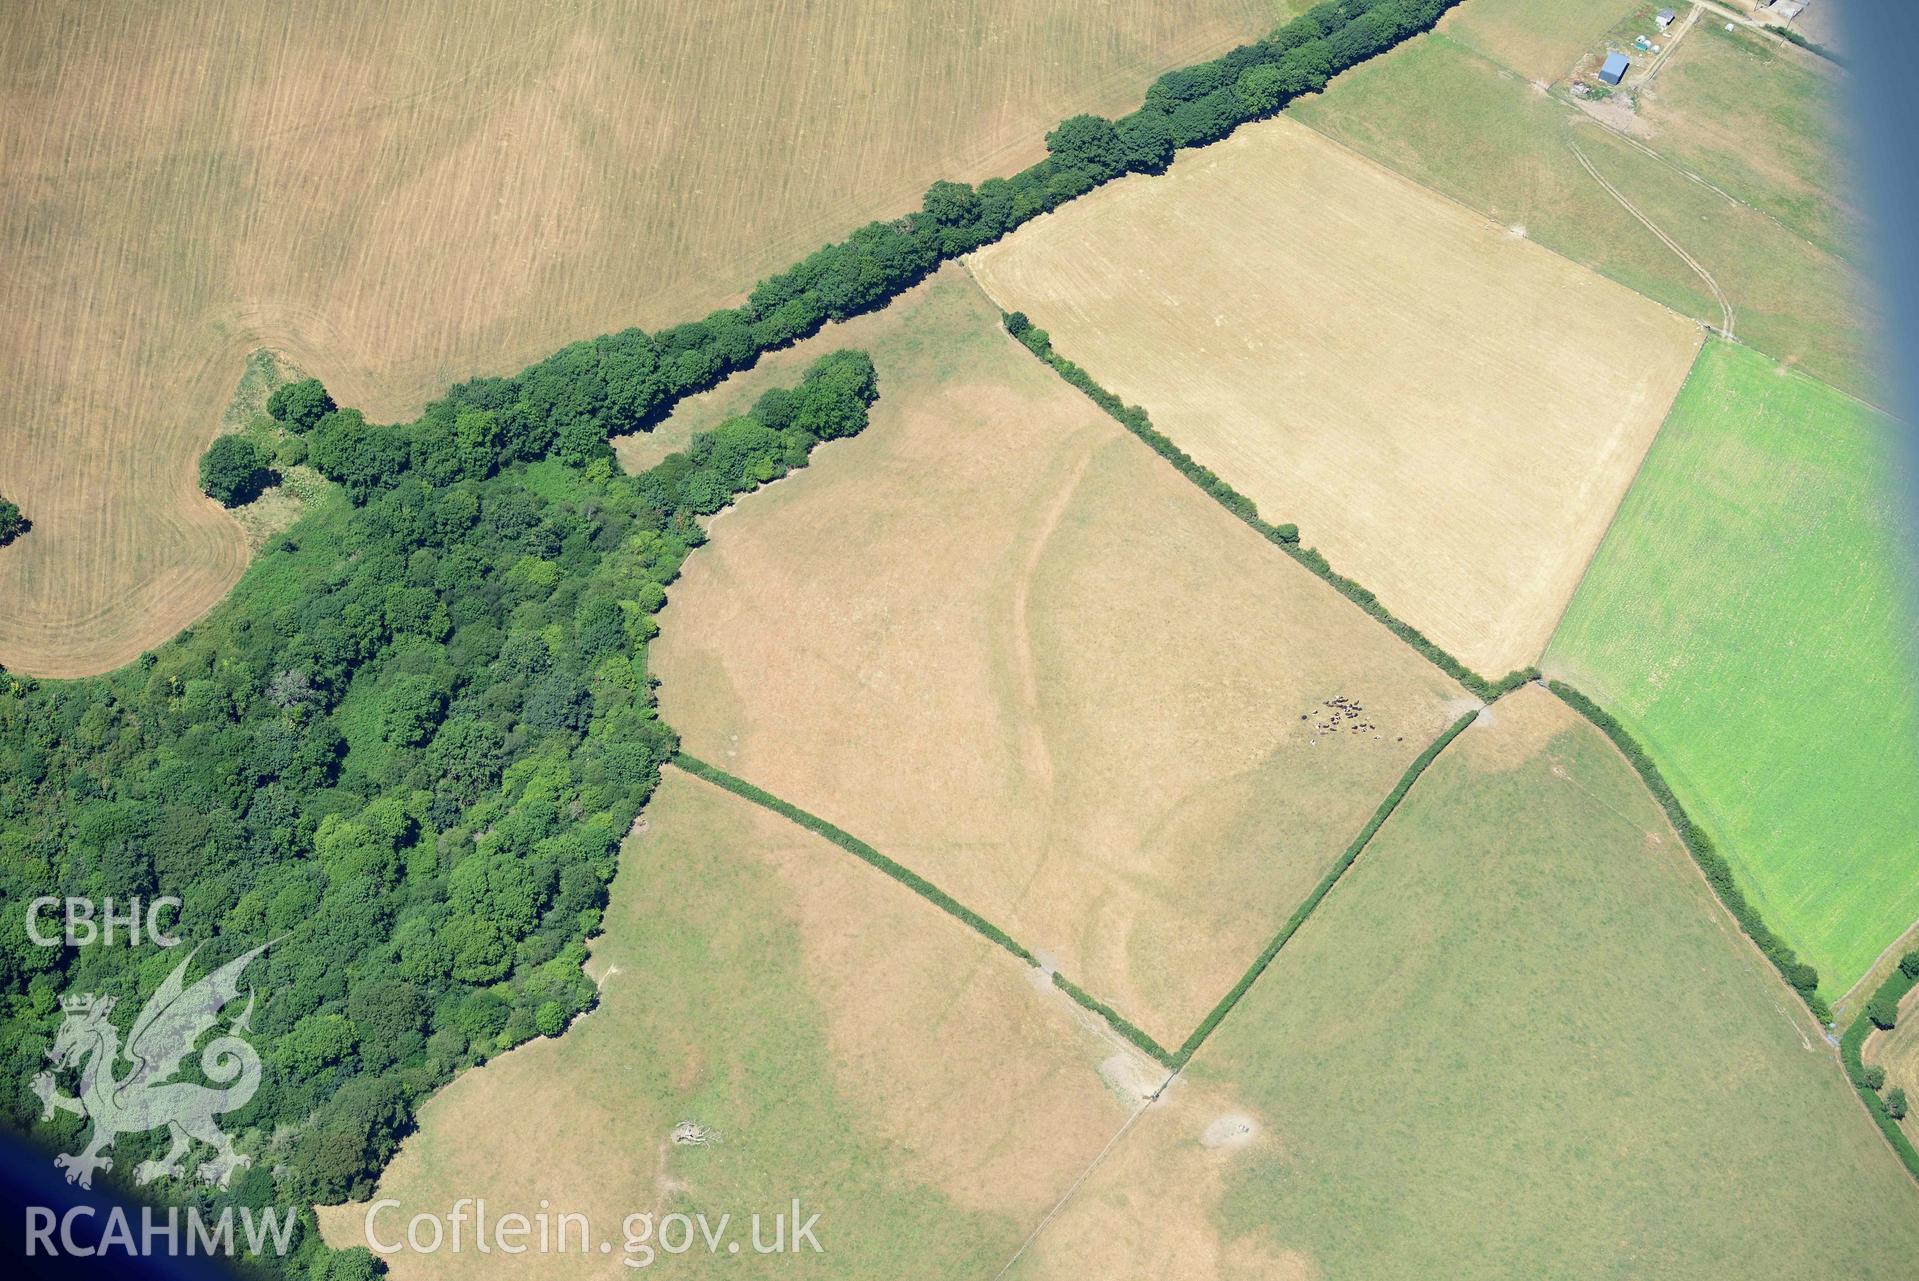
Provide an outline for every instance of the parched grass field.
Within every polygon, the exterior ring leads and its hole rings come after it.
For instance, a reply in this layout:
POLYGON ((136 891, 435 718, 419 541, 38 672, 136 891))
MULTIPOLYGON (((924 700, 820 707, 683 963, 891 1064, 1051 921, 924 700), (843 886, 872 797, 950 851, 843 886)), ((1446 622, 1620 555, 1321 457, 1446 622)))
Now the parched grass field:
POLYGON ((1228 141, 1180 160, 1166 177, 1126 179, 1037 222, 967 260, 991 296, 1050 331, 1058 348, 1127 401, 1147 407, 1159 429, 1253 500, 1268 521, 1298 523, 1304 540, 1473 669, 1493 677, 1536 660, 1683 377, 1699 340, 1698 327, 1283 118, 1247 128, 1228 141))
POLYGON ((1919 1193, 1864 1114, 1804 1010, 1718 905, 1629 765, 1599 733, 1535 686, 1501 701, 1439 757, 1354 866, 1159 1104, 1150 1110, 1022 1261, 1019 1277, 1543 1278, 1907 1277, 1919 1252, 1919 1193), (1217 1143, 1238 1126, 1250 1128, 1238 1148, 1217 1143))
MULTIPOLYGON (((646 829, 625 842, 605 927, 589 967, 601 985, 601 1004, 557 1039, 540 1039, 464 1075, 430 1102, 375 1194, 402 1202, 375 1220, 380 1240, 397 1240, 414 1213, 448 1214, 459 1197, 484 1198, 489 1215, 583 1213, 613 1255, 528 1254, 512 1261, 517 1276, 633 1275, 621 1263, 622 1222, 629 1213, 730 1215, 739 1253, 660 1255, 653 1261, 673 1275, 871 1277, 986 1275, 1008 1256, 1140 1102, 1125 1086, 1151 1088, 1163 1076, 1006 954, 884 876, 788 821, 674 770, 646 809, 646 829), (819 1217, 821 1252, 760 1256, 751 1251, 749 1217, 787 1212, 794 1197, 819 1217), (674 1127, 691 1120, 716 1136, 705 1147, 672 1142, 674 1127)), ((466 1251, 392 1257, 396 1278, 498 1277, 501 1261, 473 1251, 470 1226, 466 1251)), ((340 1247, 364 1243, 364 1206, 323 1210, 326 1238, 340 1247)))
POLYGON ((1605 34, 1643 4, 1645 0, 1471 0, 1447 13, 1439 30, 1533 82, 1548 84, 1561 80, 1605 34))
MULTIPOLYGON (((952 265, 886 310, 832 329, 782 359, 802 362, 830 346, 856 344, 874 355, 882 393, 864 434, 823 451, 806 470, 720 517, 670 596, 651 655, 665 719, 684 735, 687 750, 849 831, 955 896, 1167 1045, 1177 1045, 1231 987, 1416 756, 1457 714, 1466 694, 1356 608, 1225 512, 1004 334, 992 304, 952 265), (1364 709, 1327 733, 1325 701, 1342 696, 1364 709)), ((719 388, 712 396, 742 402, 776 367, 719 388)))
POLYGON ((107 669, 166 639, 223 595, 247 563, 243 531, 196 491, 195 462, 251 349, 274 346, 376 420, 408 416, 455 379, 514 370, 568 341, 619 328, 690 320, 859 222, 910 210, 931 179, 1008 173, 1040 155, 1042 133, 1074 110, 1126 110, 1155 75, 1264 32, 1282 15, 1268 0, 1204 0, 1175 10, 1143 0, 955 0, 937 5, 593 2, 530 5, 498 0, 424 10, 359 0, 287 9, 218 0, 112 7, 58 0, 10 8, 0 27, 0 227, 9 260, 0 278, 0 489, 23 504, 35 528, 0 556, 0 664, 42 675, 79 675, 107 669))
POLYGON ((1652 752, 1690 812, 1716 840, 1769 923, 1821 970, 1822 991, 1831 999, 1849 988, 1919 914, 1919 686, 1919 662, 1900 548, 1895 425, 1859 404, 1748 349, 1714 342, 1691 376, 1550 648, 1547 667, 1567 676, 1630 727, 1652 752))
MULTIPOLYGON (((1723 294, 1741 338, 1844 389, 1871 398, 1879 384, 1873 371, 1879 319, 1862 277, 1846 260, 1761 210, 1791 199, 1797 177, 1773 190, 1721 195, 1667 154, 1678 125, 1647 142, 1623 137, 1440 32, 1416 39, 1336 79, 1324 94, 1299 102, 1287 114, 1554 250, 1678 311, 1714 325, 1724 325, 1723 294), (1580 153, 1646 218, 1706 271, 1711 285, 1602 186, 1580 162, 1580 153)), ((1730 81, 1729 91, 1767 100, 1767 88, 1753 78, 1730 81)), ((1795 127, 1789 113, 1776 125, 1744 114, 1754 129, 1795 127)), ((1772 155, 1787 144, 1760 141, 1750 155, 1772 155)), ((1703 133, 1693 145, 1701 158, 1714 144, 1703 133)), ((1712 132, 1738 126, 1719 122, 1712 132)))
POLYGON ((1849 161, 1853 149, 1842 96, 1841 73, 1820 57, 1743 29, 1727 33, 1723 23, 1701 20, 1687 35, 1640 97, 1637 114, 1652 131, 1645 140, 1659 153, 1771 215, 1828 252, 1858 263, 1864 235, 1862 213, 1851 196, 1859 189, 1849 161))

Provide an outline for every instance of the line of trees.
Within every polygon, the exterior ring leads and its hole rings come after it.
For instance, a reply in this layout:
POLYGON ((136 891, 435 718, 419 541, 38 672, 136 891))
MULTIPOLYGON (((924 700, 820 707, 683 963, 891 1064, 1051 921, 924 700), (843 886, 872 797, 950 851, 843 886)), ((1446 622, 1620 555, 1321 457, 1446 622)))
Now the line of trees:
MULTIPOLYGON (((817 443, 858 433, 878 390, 865 353, 841 350, 640 476, 624 475, 602 454, 579 468, 485 432, 479 448, 440 458, 442 409, 400 427, 370 427, 349 410, 287 411, 281 421, 316 438, 347 433, 389 464, 372 477, 340 449, 322 467, 338 481, 220 608, 174 643, 109 676, 64 683, 0 675, 0 899, 18 906, 49 892, 95 899, 180 898, 177 936, 206 945, 196 968, 277 939, 245 978, 259 994, 251 1025, 266 1077, 250 1105, 227 1119, 254 1164, 223 1197, 249 1205, 364 1197, 423 1099, 459 1071, 536 1035, 555 1035, 595 999, 582 944, 598 927, 618 848, 677 743, 657 714, 645 657, 668 586, 703 535, 697 518, 804 464, 817 443)), ((24 909, 0 924, 1 1054, 15 1080, 34 1076, 61 1022, 61 994, 96 990, 136 1010, 178 958, 153 949, 38 947, 26 936, 24 909)), ((63 1112, 46 1121, 24 1089, 0 1104, 7 1125, 73 1151, 87 1123, 63 1112)), ((164 1134, 122 1135, 113 1156, 121 1173, 164 1147, 164 1134)), ((304 1237, 298 1269, 354 1268, 304 1237)))
POLYGON ((517 460, 552 455, 581 467, 610 453, 606 438, 648 428, 681 399, 836 321, 883 305, 951 259, 991 242, 1027 221, 1122 175, 1164 171, 1178 148, 1204 146, 1246 122, 1274 114, 1295 96, 1322 88, 1329 77, 1430 26, 1455 0, 1338 0, 1317 5, 1265 38, 1211 61, 1162 75, 1138 110, 1115 121, 1085 114, 1063 121, 1047 135, 1048 157, 1011 177, 971 184, 935 182, 918 210, 891 221, 871 223, 755 285, 746 304, 652 333, 633 329, 570 345, 512 378, 479 378, 460 385, 404 430, 374 428, 355 411, 338 409, 312 379, 276 390, 268 412, 295 431, 310 433, 308 461, 360 500, 405 474, 419 473, 441 483, 517 460))
MULTIPOLYGON (((254 1163, 230 1190, 193 1195, 251 1205, 364 1196, 424 1097, 461 1069, 537 1034, 556 1033, 593 1000, 582 942, 598 925, 618 845, 676 744, 657 716, 644 657, 667 586, 703 535, 697 518, 804 463, 815 443, 858 432, 876 392, 870 360, 843 351, 639 477, 621 474, 607 438, 657 423, 676 401, 837 320, 880 305, 953 258, 1122 173, 1161 171, 1179 147, 1207 144, 1429 24, 1455 0, 1339 0, 1317 6, 1265 40, 1160 79, 1139 111, 1117 121, 1075 116, 1048 135, 1049 157, 1012 178, 931 187, 920 211, 864 227, 756 286, 746 304, 652 334, 636 329, 573 344, 514 376, 463 382, 411 423, 372 424, 309 378, 275 390, 267 410, 289 433, 288 447, 332 482, 212 616, 124 670, 81 682, 43 682, 0 673, 0 891, 14 904, 54 889, 97 899, 173 894, 184 900, 177 932, 208 944, 209 966, 274 937, 247 981, 261 993, 252 1024, 269 1080, 233 1122, 254 1163)), ((172 967, 164 952, 34 947, 17 913, 0 926, 1 1053, 20 1080, 39 1070, 67 991, 100 991, 137 1005, 172 967)), ((288 1272, 338 1281, 375 1272, 370 1255, 325 1251, 309 1218, 288 1272)), ((21 1095, 0 1106, 0 1123, 70 1148, 85 1123, 62 1112, 43 1122, 21 1095)), ((240 501, 262 466, 223 445, 202 480, 219 501, 240 501)), ((123 1135, 115 1155, 123 1172, 157 1151, 155 1136, 123 1135)))
POLYGON ((1867 1110, 1915 1180, 1919 1178, 1919 1151, 1898 1124, 1908 1112, 1904 1089, 1896 1087, 1882 1095, 1886 1082, 1884 1068, 1863 1062, 1863 1046, 1875 1028, 1887 1032, 1897 1026, 1900 1006, 1909 992, 1919 984, 1919 951, 1905 953, 1898 967, 1878 987, 1859 1014, 1855 1016, 1841 1040, 1841 1060, 1846 1072, 1867 1110))

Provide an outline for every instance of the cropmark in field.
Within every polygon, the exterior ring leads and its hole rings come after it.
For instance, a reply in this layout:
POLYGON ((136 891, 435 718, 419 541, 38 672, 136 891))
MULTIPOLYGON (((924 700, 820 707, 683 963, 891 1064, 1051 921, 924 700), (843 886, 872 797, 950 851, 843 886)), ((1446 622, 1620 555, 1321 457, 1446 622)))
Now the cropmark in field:
POLYGON ((1698 327, 1553 255, 1282 118, 1256 125, 1155 177, 1125 179, 1028 226, 967 260, 991 296, 1050 331, 1057 348, 1126 400, 1145 406, 1158 428, 1254 501, 1267 521, 1298 523, 1302 537, 1394 611, 1480 673, 1494 678, 1535 661, 1682 378, 1699 340, 1698 327))
MULTIPOLYGON (((885 310, 831 329, 785 358, 804 361, 831 345, 856 344, 872 353, 883 389, 869 429, 739 511, 722 515, 670 598, 651 656, 664 711, 691 753, 841 827, 957 898, 1158 1040, 1175 1048, 1235 982, 1422 750, 1455 718, 1466 694, 1397 639, 1211 501, 1002 332, 994 308, 954 265, 885 310)), ((710 392, 714 404, 739 404, 778 372, 780 361, 710 392)))
POLYGON ((1903 1278, 1919 1248, 1919 1193, 1857 1104, 1805 1010, 1719 906, 1631 767, 1596 730, 1537 686, 1507 696, 1447 748, 1243 1002, 1021 1258, 1017 1278, 1505 1278, 1590 1276, 1903 1278))
MULTIPOLYGON (((368 1208, 390 1199, 372 1218, 374 1244, 401 1244, 416 1213, 447 1217, 461 1197, 484 1201, 487 1216, 582 1214, 593 1230, 585 1248, 531 1250, 512 1261, 529 1276, 634 1275, 621 1262, 657 1263, 676 1274, 861 1277, 984 1274, 1005 1258, 1164 1075, 1050 986, 1033 984, 1016 961, 828 843, 711 785, 670 769, 646 812, 646 827, 625 843, 603 934, 588 966, 601 988, 600 1005, 559 1038, 537 1040, 463 1076, 430 1102, 370 1202, 321 1212, 329 1243, 365 1245, 368 1208), (629 1245, 628 1215, 697 1215, 741 1245, 671 1254, 675 1229, 629 1245), (762 1213, 761 1244, 796 1197, 817 1222, 819 1249, 761 1255, 752 1248, 750 1215, 762 1213)), ((389 1263, 399 1280, 498 1276, 499 1256, 476 1252, 469 1219, 465 1250, 401 1251, 389 1263)))
POLYGON ((1618 716, 1651 751, 1692 816, 1715 839, 1765 920, 1821 972, 1821 992, 1830 1000, 1845 992, 1919 915, 1919 701, 1915 643, 1899 548, 1894 424, 1866 407, 1749 349, 1716 342, 1705 349, 1552 643, 1546 663, 1618 716))

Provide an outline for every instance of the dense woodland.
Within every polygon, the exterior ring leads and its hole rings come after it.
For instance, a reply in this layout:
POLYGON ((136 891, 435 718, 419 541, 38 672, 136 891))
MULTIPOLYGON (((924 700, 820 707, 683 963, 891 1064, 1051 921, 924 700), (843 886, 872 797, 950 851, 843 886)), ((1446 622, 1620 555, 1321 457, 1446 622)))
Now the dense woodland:
MULTIPOLYGON (((62 992, 104 991, 135 1009, 185 953, 130 947, 40 948, 25 934, 24 905, 41 894, 182 899, 174 935, 205 947, 194 975, 267 940, 277 940, 244 978, 260 995, 251 1023, 267 1072, 254 1101, 226 1121, 254 1163, 228 1195, 254 1205, 365 1196, 420 1100, 460 1069, 538 1034, 555 1034, 594 1000, 582 943, 597 927, 618 848, 676 742, 656 716, 645 655, 667 587, 702 534, 696 519, 803 464, 817 442, 858 433, 876 392, 871 361, 843 350, 639 477, 618 473, 602 438, 580 467, 545 455, 564 430, 508 431, 475 397, 517 405, 521 379, 463 388, 410 425, 374 428, 348 409, 282 420, 305 433, 336 489, 255 566, 220 610, 171 645, 106 678, 62 683, 0 675, 0 884, 10 909, 0 944, 7 1003, 3 1046, 12 1080, 31 1080, 60 1022, 62 992)), ((66 1113, 41 1126, 36 1099, 22 1087, 4 1102, 9 1124, 75 1151, 87 1123, 66 1113)), ((122 1136, 113 1153, 117 1175, 165 1143, 154 1134, 122 1136)), ((322 1270, 363 1267, 365 1258, 332 1258, 308 1243, 322 1270)))
MULTIPOLYGON (((249 1107, 225 1119, 255 1163, 227 1193, 178 1185, 168 1195, 261 1205, 366 1195, 421 1100, 459 1070, 537 1034, 555 1033, 593 1000, 582 944, 598 925, 618 846, 676 743, 656 714, 644 657, 667 586, 702 535, 697 518, 804 463, 815 444, 859 432, 877 389, 865 355, 842 351, 638 477, 620 473, 607 438, 653 425, 677 400, 838 319, 879 306, 953 258, 1121 174, 1160 172, 1178 149, 1210 143, 1431 23, 1454 0, 1346 0, 1319 5, 1262 41, 1160 78, 1139 110, 1117 121, 1075 116, 1047 135, 1050 157, 1008 179, 933 185, 918 212, 865 227, 757 286, 745 305, 651 334, 636 329, 573 344, 516 376, 462 383, 411 424, 373 425, 310 379, 276 391, 268 409, 332 485, 207 620, 122 671, 74 683, 0 675, 0 882, 9 905, 45 894, 182 898, 177 935, 207 946, 195 970, 276 939, 245 980, 262 994, 252 1024, 268 1076, 249 1107)), ((38 948, 11 911, 0 934, 6 1053, 13 1080, 31 1079, 60 1020, 60 993, 101 990, 136 1005, 179 961, 161 948, 38 948)), ((203 459, 202 486, 220 502, 241 503, 271 479, 264 456, 236 436, 203 459)), ((45 1124, 24 1090, 3 1104, 5 1123, 71 1151, 86 1123, 63 1112, 45 1124)), ((309 1232, 287 1271, 329 1279, 372 1271, 370 1255, 326 1251, 309 1232)), ((152 1135, 124 1135, 114 1150, 116 1180, 156 1145, 152 1135)))

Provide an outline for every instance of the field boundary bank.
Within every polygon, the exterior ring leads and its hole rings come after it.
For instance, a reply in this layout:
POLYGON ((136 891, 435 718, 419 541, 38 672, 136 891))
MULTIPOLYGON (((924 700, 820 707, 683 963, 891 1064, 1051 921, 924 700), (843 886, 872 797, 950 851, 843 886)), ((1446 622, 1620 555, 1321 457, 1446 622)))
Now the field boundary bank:
POLYGON ((1186 452, 1153 426, 1146 408, 1130 405, 1092 378, 1086 370, 1054 349, 1048 332, 1034 325, 1022 312, 1002 313, 1007 332, 1033 355, 1140 440, 1208 496, 1282 552, 1323 581, 1464 688, 1489 703, 1541 675, 1536 667, 1517 669, 1494 682, 1479 674, 1387 608, 1369 588, 1335 570, 1322 552, 1300 543, 1300 531, 1294 523, 1272 524, 1260 515, 1255 503, 1186 452))
POLYGON ((1709 836, 1692 819, 1649 752, 1617 718, 1568 682, 1552 679, 1545 682, 1550 692, 1606 735, 1631 764, 1664 813, 1715 896, 1752 943, 1797 994, 1820 1025, 1830 1025, 1833 1013, 1818 993, 1818 976, 1815 967, 1798 959, 1796 952, 1771 929, 1732 877, 1731 865, 1709 836))
MULTIPOLYGON (((832 843, 905 887, 1033 969, 1047 969, 1037 957, 1003 930, 926 879, 836 825, 682 750, 670 760, 678 768, 781 816, 832 843)), ((1147 1033, 1054 969, 1049 973, 1055 986, 1161 1065, 1176 1069, 1172 1055, 1147 1033)))
POLYGON ((1883 1070, 1874 1078, 1863 1060, 1863 1047, 1875 1028, 1889 1031, 1897 1022, 1898 1006, 1919 981, 1919 952, 1911 952, 1879 986, 1870 1000, 1853 1019, 1840 1041, 1841 1064, 1861 1103, 1912 1178, 1919 1182, 1919 1151, 1890 1113, 1879 1091, 1884 1083, 1883 1070), (1873 1017, 1878 1012, 1885 1022, 1873 1017))

